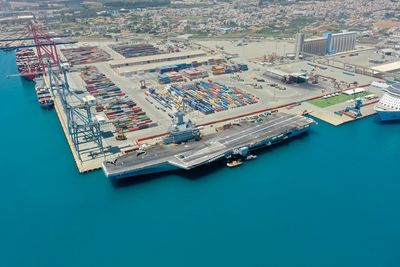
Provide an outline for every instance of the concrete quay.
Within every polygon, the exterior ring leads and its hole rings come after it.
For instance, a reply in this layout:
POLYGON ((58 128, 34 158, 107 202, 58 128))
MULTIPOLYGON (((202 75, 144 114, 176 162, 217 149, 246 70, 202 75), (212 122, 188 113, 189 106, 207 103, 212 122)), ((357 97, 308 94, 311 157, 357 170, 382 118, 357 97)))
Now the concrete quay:
MULTIPOLYGON (((161 140, 161 137, 166 134, 167 121, 164 121, 164 127, 157 127, 138 133, 135 138, 128 138, 128 140, 123 142, 114 140, 113 136, 103 139, 105 150, 103 155, 94 144, 86 143, 81 150, 81 159, 79 157, 68 130, 66 118, 59 96, 55 95, 55 109, 56 111, 79 172, 83 173, 101 168, 102 162, 119 156, 122 148, 126 147, 135 146, 134 140, 138 140, 142 143, 149 143, 153 144, 161 140)), ((231 121, 257 115, 264 112, 269 112, 280 111, 291 114, 301 115, 305 112, 311 116, 336 126, 353 121, 355 119, 345 115, 340 116, 335 114, 334 112, 345 108, 350 103, 342 103, 324 108, 320 108, 308 102, 308 101, 317 97, 313 97, 302 101, 288 103, 261 108, 262 104, 257 105, 258 110, 254 107, 243 109, 238 114, 237 109, 235 113, 231 111, 223 112, 206 120, 202 119, 198 120, 198 125, 203 127, 203 133, 210 134, 215 132, 215 128, 231 121)), ((363 115, 361 118, 374 114, 373 105, 365 105, 361 110, 363 115)), ((111 125, 103 125, 102 130, 106 132, 110 130, 111 125)), ((75 86, 76 79, 72 79, 72 85, 75 86)), ((153 110, 152 116, 158 116, 153 110)), ((153 106, 145 105, 148 108, 153 106)), ((368 89, 370 91, 377 91, 368 89)))

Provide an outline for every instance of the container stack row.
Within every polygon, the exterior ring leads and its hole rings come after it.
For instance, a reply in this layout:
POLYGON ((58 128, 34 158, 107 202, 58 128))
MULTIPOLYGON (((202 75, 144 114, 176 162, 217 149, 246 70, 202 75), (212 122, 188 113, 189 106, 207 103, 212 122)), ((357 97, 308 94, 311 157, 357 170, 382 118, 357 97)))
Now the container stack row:
POLYGON ((214 59, 209 59, 208 61, 208 65, 218 65, 223 63, 223 59, 221 58, 218 58, 214 59))
POLYGON ((86 47, 82 47, 65 49, 61 49, 61 51, 70 64, 73 65, 87 64, 104 61, 107 61, 111 59, 111 57, 108 53, 101 49, 95 46, 88 46, 86 47))
POLYGON ((121 91, 121 89, 114 84, 111 80, 102 73, 94 66, 91 66, 84 69, 81 73, 82 78, 85 82, 87 91, 92 95, 96 97, 96 99, 103 99, 103 100, 112 98, 117 97, 121 97, 125 95, 125 93, 121 91))
POLYGON ((189 79, 190 80, 205 78, 209 76, 207 71, 195 68, 193 69, 189 69, 182 72, 183 76, 189 79))
POLYGON ((167 84, 171 83, 182 82, 183 80, 183 75, 178 72, 167 72, 169 73, 160 74, 158 77, 159 83, 162 84, 167 84))
POLYGON ((88 92, 99 100, 112 100, 104 108, 104 112, 108 119, 112 121, 116 129, 120 129, 125 132, 130 132, 151 127, 158 125, 152 121, 146 114, 133 100, 126 96, 124 92, 117 86, 106 76, 95 67, 91 66, 86 68, 81 72, 81 76, 85 83, 88 92))
POLYGON ((146 43, 141 43, 139 44, 125 44, 111 45, 111 48, 126 58, 136 57, 143 56, 155 55, 163 53, 159 48, 154 46, 154 45, 146 43))
POLYGON ((212 67, 212 71, 213 75, 218 75, 225 74, 225 67, 222 65, 213 65, 212 67))
POLYGON ((198 82, 185 84, 173 84, 168 87, 168 93, 164 95, 158 94, 153 91, 149 91, 148 94, 166 108, 176 107, 175 108, 185 105, 186 109, 198 110, 204 114, 211 114, 217 112, 248 105, 254 104, 258 102, 257 98, 250 94, 246 93, 235 87, 228 87, 217 83, 202 81, 198 82))
POLYGON ((231 65, 225 64, 223 65, 213 65, 212 67, 212 71, 213 75, 217 75, 233 73, 246 71, 248 70, 248 66, 245 64, 237 64, 231 65))
POLYGON ((109 120, 113 120, 113 123, 116 128, 121 130, 124 132, 131 132, 152 127, 157 126, 157 123, 153 122, 146 114, 135 102, 128 98, 123 98, 115 101, 107 105, 104 112, 109 120))
MULTIPOLYGON (((163 106, 163 107, 168 108, 172 110, 173 106, 173 105, 176 101, 172 98, 170 94, 168 93, 161 94, 157 92, 156 91, 156 90, 152 88, 145 92, 146 97, 147 96, 150 96, 163 106)), ((179 109, 178 107, 177 109, 179 109)))

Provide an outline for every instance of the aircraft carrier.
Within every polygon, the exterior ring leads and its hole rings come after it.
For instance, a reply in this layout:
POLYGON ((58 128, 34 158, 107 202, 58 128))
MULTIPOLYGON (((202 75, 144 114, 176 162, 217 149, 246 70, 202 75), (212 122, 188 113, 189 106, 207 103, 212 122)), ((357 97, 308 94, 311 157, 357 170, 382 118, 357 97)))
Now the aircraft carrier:
MULTIPOLYGON (((228 158, 234 156, 245 156, 251 151, 263 147, 275 144, 307 131, 311 125, 315 123, 312 119, 302 116, 282 113, 274 113, 257 119, 249 120, 244 120, 230 125, 223 130, 206 136, 199 140, 197 131, 193 131, 192 124, 185 124, 181 117, 178 124, 174 125, 174 131, 189 132, 193 132, 196 134, 191 141, 182 142, 173 142, 176 144, 156 144, 145 149, 136 151, 119 157, 112 161, 105 161, 102 166, 106 176, 112 180, 118 180, 124 178, 167 171, 180 169, 189 170, 224 158, 228 158), (178 129, 177 126, 186 127, 190 127, 187 129, 178 129)), ((170 140, 171 136, 164 139, 170 140)), ((170 135, 174 132, 171 130, 170 135)))

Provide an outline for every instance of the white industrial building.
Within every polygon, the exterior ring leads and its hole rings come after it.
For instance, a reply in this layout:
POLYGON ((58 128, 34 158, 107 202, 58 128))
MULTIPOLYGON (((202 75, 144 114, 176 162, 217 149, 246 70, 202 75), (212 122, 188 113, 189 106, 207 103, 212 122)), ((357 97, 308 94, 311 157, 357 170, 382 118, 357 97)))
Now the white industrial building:
POLYGON ((344 32, 342 33, 336 33, 331 35, 330 49, 333 53, 337 53, 355 50, 357 33, 355 32, 344 32))
POLYGON ((325 55, 327 50, 327 39, 320 37, 321 38, 317 38, 309 39, 305 40, 303 44, 302 49, 301 51, 307 53, 317 55, 325 55))
POLYGON ((300 33, 296 35, 296 39, 295 52, 296 56, 300 52, 316 55, 322 55, 331 54, 349 51, 355 50, 357 33, 355 32, 345 32, 332 34, 328 32, 321 37, 309 39, 304 39, 304 34, 300 33))

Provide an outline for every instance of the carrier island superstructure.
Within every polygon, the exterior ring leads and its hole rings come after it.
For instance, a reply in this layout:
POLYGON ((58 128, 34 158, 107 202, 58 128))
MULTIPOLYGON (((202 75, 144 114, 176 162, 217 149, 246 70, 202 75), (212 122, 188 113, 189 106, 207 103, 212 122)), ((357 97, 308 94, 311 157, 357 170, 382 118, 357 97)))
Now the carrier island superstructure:
POLYGON ((189 170, 218 160, 235 156, 246 156, 250 151, 278 143, 305 132, 315 123, 312 119, 303 116, 280 113, 269 114, 264 117, 260 117, 255 120, 244 120, 230 124, 230 126, 223 130, 200 138, 200 130, 189 121, 185 124, 182 113, 178 113, 176 122, 171 126, 169 135, 163 139, 163 142, 119 157, 112 161, 107 161, 103 162, 103 169, 107 177, 113 180, 118 180, 124 178, 181 169, 185 170, 189 170))

